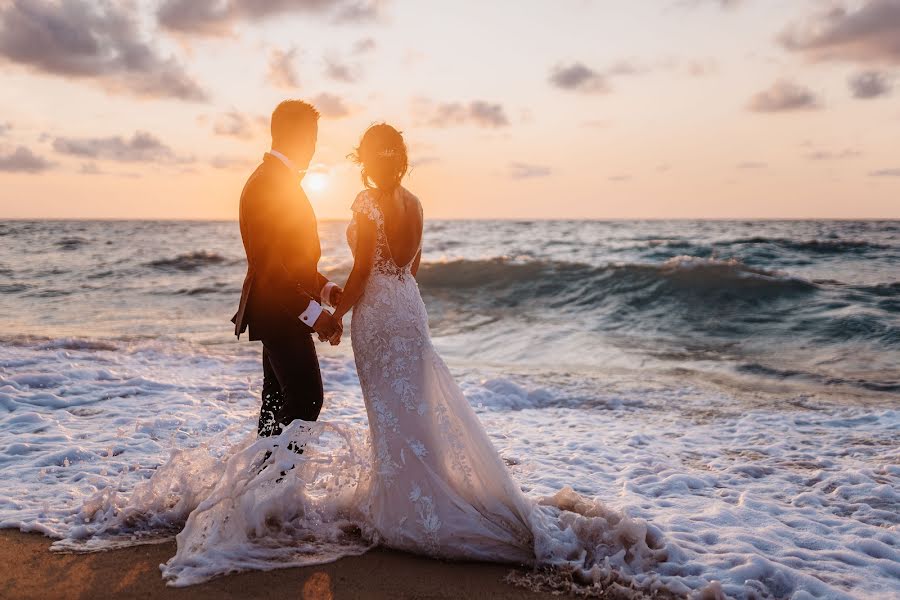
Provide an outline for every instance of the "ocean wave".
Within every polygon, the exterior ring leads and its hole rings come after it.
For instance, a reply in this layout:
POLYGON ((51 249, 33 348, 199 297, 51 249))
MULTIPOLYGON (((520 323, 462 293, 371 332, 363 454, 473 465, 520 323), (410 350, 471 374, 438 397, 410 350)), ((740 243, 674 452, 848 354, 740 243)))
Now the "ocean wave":
POLYGON ((900 297, 900 282, 892 282, 890 283, 883 283, 867 286, 854 286, 854 289, 879 296, 886 297, 900 297))
POLYGON ((879 250, 890 249, 892 246, 862 240, 846 239, 820 239, 800 240, 785 238, 760 236, 756 237, 741 238, 717 243, 717 245, 774 245, 793 250, 818 253, 830 253, 865 252, 871 250, 879 250))
POLYGON ((78 237, 73 237, 69 238, 64 238, 58 241, 54 244, 62 250, 76 250, 89 243, 86 239, 78 237))
POLYGON ((75 293, 75 290, 55 289, 44 289, 27 295, 28 297, 43 298, 53 298, 64 297, 69 296, 75 293))
POLYGON ((188 271, 195 271, 206 266, 223 264, 227 262, 226 258, 217 253, 204 251, 196 251, 178 255, 174 258, 153 260, 146 265, 161 270, 188 271))
POLYGON ((859 378, 847 378, 827 375, 799 370, 778 368, 757 363, 749 363, 736 366, 736 371, 743 374, 767 377, 784 381, 804 381, 832 387, 856 387, 875 392, 900 392, 900 380, 874 380, 859 378))
POLYGON ((57 350, 96 351, 115 351, 120 348, 111 342, 106 340, 91 339, 70 337, 54 338, 30 335, 13 335, 9 336, 0 336, 0 346, 29 347, 41 350, 57 350))
POLYGON ((786 378, 816 386, 845 386, 879 392, 896 392, 890 354, 900 349, 900 325, 895 317, 900 307, 900 285, 852 286, 837 281, 811 280, 779 271, 751 267, 739 261, 679 256, 654 264, 625 263, 596 266, 572 262, 537 260, 520 262, 498 259, 424 264, 417 277, 424 294, 433 329, 441 336, 469 335, 477 328, 491 343, 492 353, 517 360, 546 353, 555 338, 551 329, 583 341, 577 355, 554 345, 558 358, 576 363, 607 356, 610 344, 627 352, 678 357, 673 360, 711 362, 726 367, 777 350, 785 364, 815 372, 823 369, 808 362, 813 347, 841 366, 832 376, 786 378), (467 320, 465 330, 458 325, 461 305, 485 318, 467 320), (520 347, 523 334, 536 341, 538 348, 520 347))
POLYGON ((523 293, 525 298, 533 298, 544 295, 572 297, 573 293, 586 292, 592 297, 600 287, 605 292, 632 292, 637 289, 662 284, 669 284, 681 289, 708 292, 713 290, 770 293, 770 294, 808 292, 819 287, 812 281, 782 273, 748 266, 735 259, 721 260, 682 255, 658 264, 615 264, 603 266, 594 266, 581 263, 541 260, 517 262, 502 258, 424 264, 417 275, 417 281, 427 290, 470 290, 474 288, 488 289, 495 292, 505 288, 523 293), (528 290, 520 289, 524 284, 528 290))
POLYGON ((0 294, 11 294, 18 293, 28 290, 29 286, 22 284, 13 283, 11 284, 0 284, 0 294))
POLYGON ((82 351, 115 351, 120 350, 118 346, 108 341, 73 338, 62 338, 49 340, 39 345, 39 349, 58 349, 82 351))
MULTIPOLYGON (((525 318, 550 311, 559 316, 566 315, 596 332, 683 339, 687 336, 746 336, 755 333, 761 323, 778 323, 785 318, 784 309, 801 306, 822 291, 817 283, 783 273, 750 267, 736 260, 723 260, 678 256, 657 264, 616 264, 594 266, 578 263, 540 260, 517 262, 501 259, 425 264, 417 276, 433 321, 439 328, 449 321, 452 330, 456 308, 462 305, 496 318, 525 318)), ((540 323, 546 316, 536 316, 540 323)))
POLYGON ((240 288, 235 284, 219 282, 214 284, 189 288, 182 288, 172 291, 161 290, 153 293, 155 294, 164 295, 189 296, 202 296, 216 294, 240 295, 240 288))

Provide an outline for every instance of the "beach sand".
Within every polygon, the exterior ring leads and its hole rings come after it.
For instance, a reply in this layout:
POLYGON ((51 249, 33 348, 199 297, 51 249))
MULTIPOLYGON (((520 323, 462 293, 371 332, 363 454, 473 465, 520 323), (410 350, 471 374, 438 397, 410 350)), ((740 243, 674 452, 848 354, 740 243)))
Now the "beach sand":
POLYGON ((467 599, 483 598, 544 600, 565 598, 548 592, 534 592, 505 583, 504 579, 511 570, 509 566, 484 563, 444 562, 391 551, 375 550, 361 556, 345 558, 333 563, 317 566, 235 574, 186 588, 167 588, 158 568, 176 552, 174 540, 161 544, 137 546, 91 554, 66 554, 50 552, 51 539, 38 534, 23 533, 16 530, 0 530, 0 599, 183 598, 199 599, 262 598, 324 600, 349 598, 384 599, 467 599))

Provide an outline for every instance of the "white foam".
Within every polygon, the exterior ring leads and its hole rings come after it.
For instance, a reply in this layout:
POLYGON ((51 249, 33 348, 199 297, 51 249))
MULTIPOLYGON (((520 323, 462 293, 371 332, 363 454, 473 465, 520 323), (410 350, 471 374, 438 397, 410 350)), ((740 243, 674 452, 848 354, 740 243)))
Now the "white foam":
MULTIPOLYGON (((588 375, 522 377, 494 373, 486 367, 470 366, 457 371, 465 390, 517 480, 531 497, 556 497, 545 510, 543 560, 576 570, 582 582, 621 577, 643 588, 732 597, 841 598, 888 597, 900 593, 900 466, 900 415, 894 406, 837 405, 815 397, 769 404, 762 398, 741 398, 671 380, 630 382, 631 375, 597 381, 588 375)), ((40 342, 3 346, 0 355, 0 473, 0 526, 40 531, 62 540, 58 547, 83 550, 151 541, 180 532, 186 543, 163 571, 174 582, 185 585, 231 569, 265 569, 321 561, 364 550, 372 540, 348 499, 366 463, 365 414, 351 358, 343 350, 327 351, 322 363, 327 389, 322 421, 314 428, 306 460, 276 485, 280 469, 296 459, 281 445, 272 458, 275 467, 257 475, 249 465, 276 441, 254 439, 259 363, 258 349, 247 344, 205 347, 176 342, 109 342, 109 347, 69 340, 64 344, 40 342)))

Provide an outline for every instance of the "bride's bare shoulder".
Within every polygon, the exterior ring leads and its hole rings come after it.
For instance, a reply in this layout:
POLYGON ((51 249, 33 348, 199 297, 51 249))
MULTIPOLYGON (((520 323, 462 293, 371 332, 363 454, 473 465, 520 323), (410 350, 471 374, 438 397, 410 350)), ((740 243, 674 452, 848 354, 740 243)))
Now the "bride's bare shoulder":
POLYGON ((407 200, 413 203, 418 207, 420 212, 422 211, 422 206, 421 202, 418 197, 405 187, 401 186, 400 189, 404 195, 407 200))

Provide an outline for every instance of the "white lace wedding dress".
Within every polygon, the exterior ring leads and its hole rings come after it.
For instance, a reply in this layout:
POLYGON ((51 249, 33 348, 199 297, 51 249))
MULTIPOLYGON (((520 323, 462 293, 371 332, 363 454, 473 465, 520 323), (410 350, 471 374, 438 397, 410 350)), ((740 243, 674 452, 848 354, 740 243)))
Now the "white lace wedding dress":
POLYGON ((391 255, 381 210, 370 192, 362 192, 353 204, 354 217, 348 230, 348 241, 355 252, 357 223, 361 218, 374 221, 377 233, 373 267, 363 295, 353 309, 351 327, 352 345, 368 415, 374 463, 367 513, 383 544, 394 548, 443 557, 531 563, 534 559, 534 541, 530 521, 533 505, 519 489, 475 414, 431 342, 426 310, 410 265, 396 265, 391 255))
MULTIPOLYGON (((190 585, 228 572, 318 564, 361 553, 378 544, 437 557, 561 567, 561 573, 575 571, 583 581, 624 581, 655 586, 651 569, 670 555, 658 530, 565 488, 550 498, 526 498, 512 477, 475 414, 432 344, 425 307, 409 264, 398 266, 392 259, 383 216, 375 200, 365 191, 356 199, 347 241, 356 248, 356 228, 361 219, 373 220, 377 230, 373 269, 352 315, 352 344, 368 415, 370 444, 365 444, 351 427, 325 421, 291 423, 279 437, 249 437, 223 452, 216 447, 179 451, 144 484, 136 488, 132 501, 142 510, 110 508, 114 527, 139 519, 183 523, 176 554, 162 568, 170 585, 190 585), (290 442, 306 447, 304 454, 293 453, 290 442), (269 468, 259 469, 263 455, 269 468), (356 455, 358 449, 372 457, 356 455)), ((109 527, 93 507, 90 521, 109 527)))

